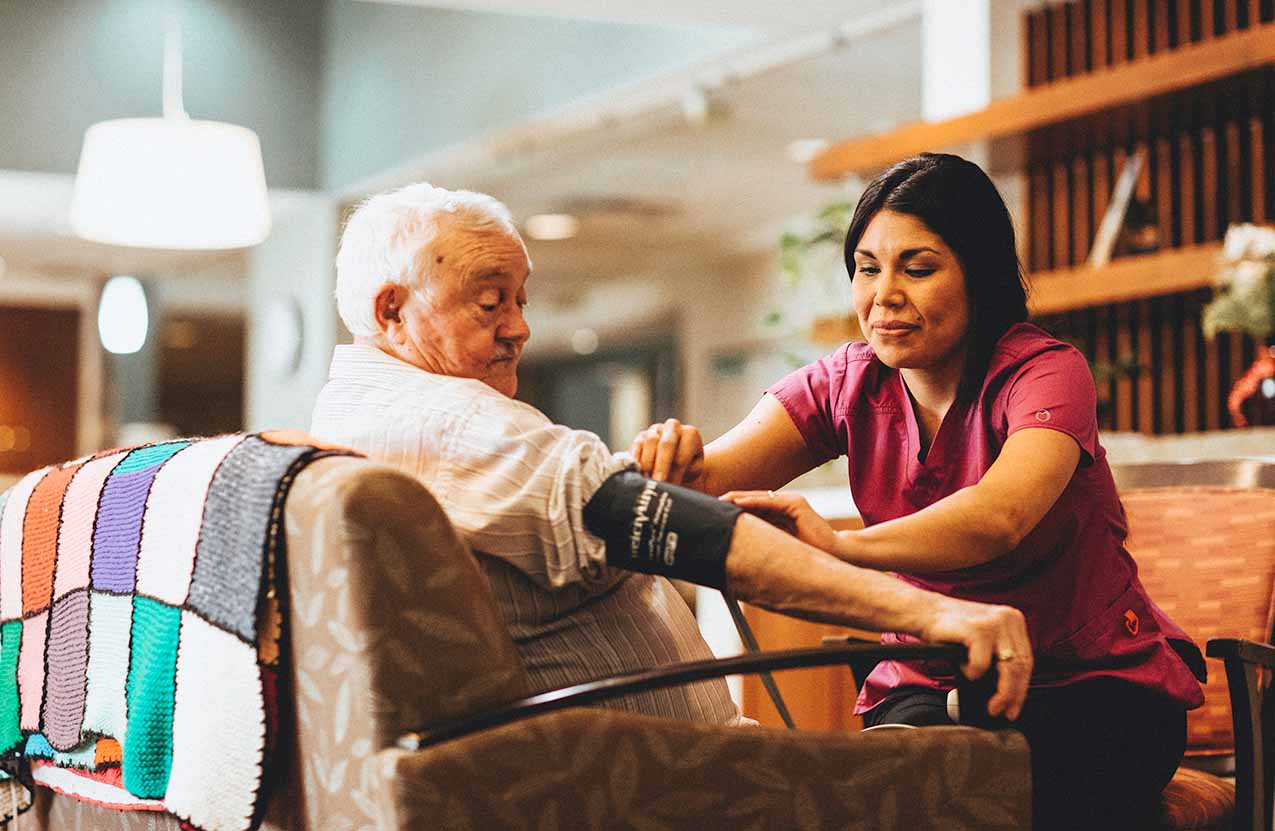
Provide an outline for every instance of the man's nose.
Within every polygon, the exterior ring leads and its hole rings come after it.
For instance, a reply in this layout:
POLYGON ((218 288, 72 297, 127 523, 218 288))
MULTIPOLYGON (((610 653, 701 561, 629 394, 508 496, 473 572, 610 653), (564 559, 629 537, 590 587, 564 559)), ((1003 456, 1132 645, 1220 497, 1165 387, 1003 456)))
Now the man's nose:
POLYGON ((515 308, 507 317, 500 333, 501 337, 508 340, 523 342, 529 339, 531 333, 522 308, 515 308))

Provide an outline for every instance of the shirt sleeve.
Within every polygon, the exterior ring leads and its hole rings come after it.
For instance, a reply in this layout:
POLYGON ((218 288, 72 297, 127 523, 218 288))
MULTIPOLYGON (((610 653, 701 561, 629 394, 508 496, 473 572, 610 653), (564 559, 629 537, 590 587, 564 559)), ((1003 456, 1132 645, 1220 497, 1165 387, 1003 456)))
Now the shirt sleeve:
POLYGON ((845 378, 845 362, 843 350, 839 350, 789 374, 766 390, 782 404, 817 462, 821 464, 844 454, 845 441, 838 433, 834 404, 845 378))
POLYGON ((628 453, 612 454, 596 434, 555 424, 533 408, 510 401, 510 407, 499 414, 480 410, 445 443, 449 463, 443 466, 443 483, 434 485, 442 505, 469 545, 487 555, 502 558, 544 587, 554 589, 576 582, 592 582, 603 578, 606 568, 605 543, 585 530, 582 509, 605 480, 618 471, 636 467, 628 453))
POLYGON ((1005 402, 1006 438, 1021 429, 1032 428, 1052 429, 1072 437, 1083 451, 1082 464, 1091 464, 1098 454, 1098 440, 1096 410, 1096 391, 1092 374, 1082 354, 1071 346, 1042 352, 1027 360, 1012 376, 1005 387, 1005 402))

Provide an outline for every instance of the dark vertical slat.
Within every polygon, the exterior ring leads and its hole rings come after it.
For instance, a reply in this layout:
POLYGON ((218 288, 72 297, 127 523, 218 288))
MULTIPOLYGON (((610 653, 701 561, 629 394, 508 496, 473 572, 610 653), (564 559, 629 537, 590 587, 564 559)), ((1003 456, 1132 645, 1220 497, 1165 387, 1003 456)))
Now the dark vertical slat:
POLYGON ((1223 370, 1220 353, 1222 345, 1220 341, 1225 336, 1219 335, 1204 340, 1205 354, 1204 399, 1206 404, 1204 429, 1211 430, 1219 429, 1224 422, 1221 415, 1224 411, 1225 402, 1222 400, 1223 370))
POLYGON ((1132 6, 1132 60, 1138 60, 1147 56, 1150 36, 1149 28, 1147 0, 1131 0, 1132 6))
POLYGON ((1193 245, 1198 241, 1196 219, 1196 183, 1195 170, 1196 156, 1192 135, 1183 132, 1178 138, 1179 226, 1181 244, 1185 246, 1193 245))
MULTIPOLYGON (((1116 387, 1117 430, 1130 431, 1134 429, 1134 381, 1128 374, 1122 372, 1117 376, 1116 387)), ((1116 336, 1116 360, 1112 363, 1121 363, 1132 356, 1136 362, 1136 357, 1133 353, 1133 341, 1131 329, 1131 314, 1132 304, 1122 304, 1118 309, 1116 336)))
POLYGON ((1219 239, 1219 216, 1218 203, 1219 195, 1217 139, 1213 126, 1206 125, 1202 128, 1200 136, 1200 175, 1201 185, 1200 196, 1201 218, 1200 239, 1204 241, 1213 241, 1219 239))
MULTIPOLYGON (((1111 351, 1111 341, 1109 331, 1110 323, 1109 310, 1105 308, 1094 309, 1094 342, 1092 361, 1095 365, 1105 365, 1109 367, 1115 363, 1111 351)), ((1102 379, 1096 379, 1098 403, 1107 405, 1101 409, 1102 415, 1100 423, 1100 430, 1115 430, 1115 421, 1113 388, 1114 384, 1109 373, 1102 379)))
POLYGON ((1079 153, 1072 162, 1072 184, 1071 201, 1072 215, 1071 228, 1072 250, 1071 261, 1073 265, 1080 265, 1085 262, 1092 239, 1090 220, 1090 182, 1088 157, 1079 153))
POLYGON ((1108 11, 1107 0, 1092 0, 1089 17, 1089 31, 1091 66, 1093 70, 1098 70, 1110 65, 1110 43, 1108 31, 1108 11))
POLYGON ((1223 128, 1224 143, 1223 148, 1225 161, 1224 176, 1224 188, 1226 212, 1224 220, 1225 225, 1242 221, 1244 213, 1241 148, 1239 126, 1235 121, 1228 121, 1223 128))
POLYGON ((1169 3, 1164 0, 1153 0, 1151 7, 1151 18, 1153 52, 1162 53, 1168 50, 1170 45, 1170 34, 1169 3))
POLYGON ((1049 188, 1049 172, 1043 162, 1031 170, 1029 180, 1029 207, 1031 219, 1030 248, 1031 270, 1036 271, 1049 270, 1052 266, 1051 257, 1049 212, 1051 203, 1049 188))
POLYGON ((1152 365, 1153 341, 1153 325, 1150 301, 1141 301, 1135 305, 1137 318, 1136 351, 1139 370, 1137 381, 1137 413, 1138 431, 1147 434, 1155 433, 1155 416, 1154 375, 1157 369, 1152 365))
POLYGON ((1193 18, 1192 0, 1177 0, 1177 13, 1176 17, 1177 41, 1179 47, 1189 44, 1195 39, 1192 22, 1193 18))
POLYGON ((1182 335, 1182 353, 1183 365, 1182 370, 1183 388, 1181 397, 1183 406, 1183 428, 1185 432, 1197 432, 1200 428, 1201 385, 1199 383, 1200 363, 1199 359, 1200 337, 1198 319, 1193 315, 1183 313, 1179 318, 1182 335))
POLYGON ((1052 174, 1052 217, 1053 221, 1052 238, 1052 260, 1054 268, 1063 268, 1070 265, 1069 210, 1070 191, 1068 179, 1068 167, 1065 161, 1061 160, 1054 163, 1052 174))
POLYGON ((1051 64, 1050 73, 1051 80, 1057 80, 1068 77, 1070 73, 1068 64, 1069 48, 1068 25, 1068 8, 1065 4, 1049 7, 1049 28, 1051 64))
POLYGON ((1070 24, 1070 59, 1071 75, 1075 76, 1084 74, 1089 71, 1089 63, 1087 55, 1089 43, 1089 0, 1075 0, 1069 4, 1070 24))
POLYGON ((1241 0, 1222 0, 1222 28, 1224 34, 1235 32, 1238 28, 1237 2, 1241 0))
POLYGON ((1042 9, 1030 14, 1028 18, 1029 25, 1028 34, 1029 38, 1030 82, 1033 86, 1045 83, 1049 80, 1049 47, 1047 23, 1047 12, 1042 9))
POLYGON ((1179 365, 1175 335, 1181 322, 1180 316, 1174 313, 1176 297, 1165 297, 1160 300, 1159 336, 1160 340, 1160 364, 1156 371, 1160 379, 1159 422, 1159 433, 1166 434, 1181 432, 1178 419, 1178 402, 1186 384, 1180 385, 1181 369, 1179 365))
POLYGON ((1110 17, 1109 28, 1111 48, 1111 63, 1116 66, 1128 62, 1128 0, 1109 0, 1110 8, 1110 17))
POLYGON ((1166 248, 1179 244, 1175 242, 1174 231, 1175 227, 1173 205, 1173 196, 1174 186, 1170 143, 1168 137, 1160 137, 1155 140, 1154 167, 1155 180, 1154 186, 1157 220, 1159 230, 1161 247, 1166 248))
POLYGON ((1092 200, 1092 228, 1096 231, 1107 209, 1111 194, 1110 158, 1107 151, 1098 148, 1093 154, 1091 161, 1092 200))
POLYGON ((1263 224, 1267 221, 1266 214, 1266 186, 1268 174, 1265 152, 1265 139, 1263 125, 1260 117, 1253 116, 1249 121, 1251 188, 1251 211, 1252 221, 1257 224, 1263 224))

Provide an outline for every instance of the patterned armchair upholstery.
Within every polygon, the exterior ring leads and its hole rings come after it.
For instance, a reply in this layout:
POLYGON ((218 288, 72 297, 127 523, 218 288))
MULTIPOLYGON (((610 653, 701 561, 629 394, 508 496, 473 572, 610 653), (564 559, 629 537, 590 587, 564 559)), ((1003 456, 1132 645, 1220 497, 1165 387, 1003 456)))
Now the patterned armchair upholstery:
MULTIPOLYGON (((1017 733, 954 728, 837 735, 698 725, 579 706, 528 717, 412 751, 399 746, 399 737, 422 726, 475 716, 527 695, 528 681, 480 571, 425 487, 397 472, 358 458, 327 458, 305 467, 292 487, 285 512, 292 682, 284 713, 292 748, 266 817, 266 828, 283 829, 581 828, 626 827, 701 829, 705 827, 1026 829, 1031 814, 1027 745, 1017 733)), ((40 789, 36 807, 20 817, 22 828, 178 830, 173 817, 143 812, 122 814, 40 789)))
POLYGON ((1211 665, 1204 706, 1188 715, 1188 758, 1164 793, 1163 829, 1270 829, 1275 761, 1269 727, 1261 729, 1275 711, 1268 684, 1257 682, 1275 666, 1275 530, 1275 464, 1253 460, 1138 464, 1112 466, 1129 524, 1128 549, 1138 563, 1140 576, 1152 597, 1213 657, 1225 662, 1211 665))

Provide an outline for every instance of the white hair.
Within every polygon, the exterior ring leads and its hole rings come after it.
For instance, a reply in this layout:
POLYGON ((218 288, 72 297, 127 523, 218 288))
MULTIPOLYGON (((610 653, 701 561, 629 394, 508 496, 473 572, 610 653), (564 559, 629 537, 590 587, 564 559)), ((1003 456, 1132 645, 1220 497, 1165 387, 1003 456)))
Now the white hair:
POLYGON ((425 183, 419 183, 373 196, 357 207, 346 222, 336 260, 336 300, 340 317, 351 333, 357 336, 375 336, 378 332, 374 312, 375 297, 386 284, 419 287, 428 274, 421 257, 438 235, 440 214, 450 214, 460 219, 466 228, 478 230, 497 228, 517 236, 517 228, 507 207, 491 196, 464 190, 452 191, 425 183))

